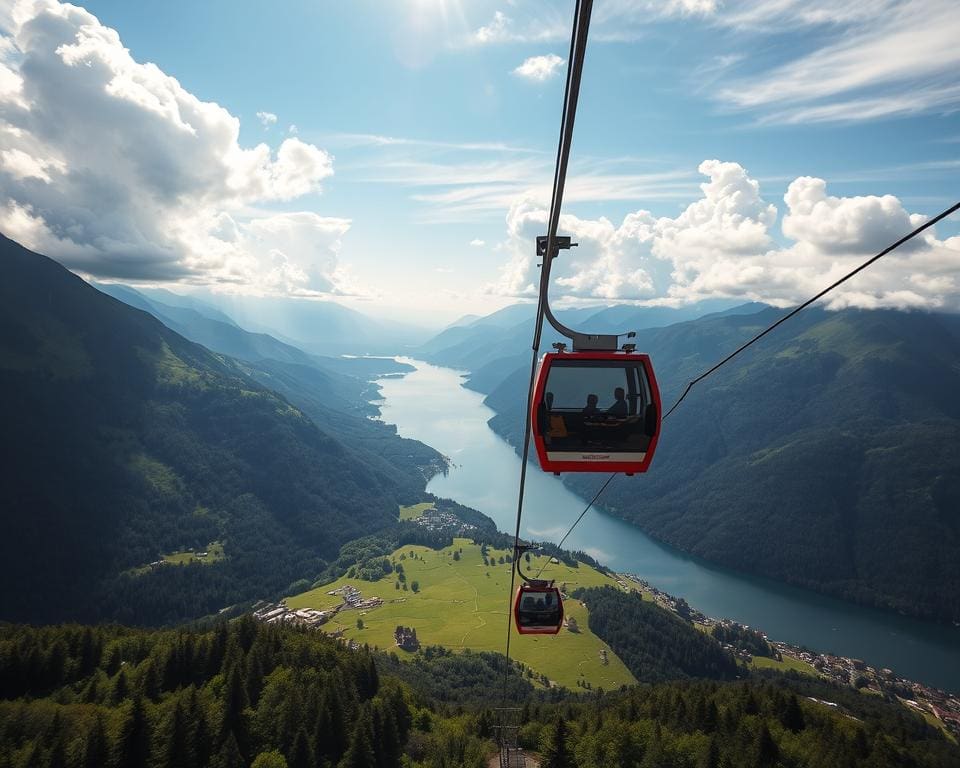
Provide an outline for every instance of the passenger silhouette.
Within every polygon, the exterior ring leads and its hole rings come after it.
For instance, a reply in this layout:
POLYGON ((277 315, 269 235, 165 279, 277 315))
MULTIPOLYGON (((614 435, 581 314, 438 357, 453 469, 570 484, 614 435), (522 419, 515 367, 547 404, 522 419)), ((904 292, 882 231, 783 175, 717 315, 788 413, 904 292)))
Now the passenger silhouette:
POLYGON ((587 405, 582 409, 582 413, 588 415, 598 414, 600 412, 597 406, 598 402, 598 396, 595 394, 589 394, 587 397, 587 405))
POLYGON ((628 414, 628 405, 625 396, 625 390, 621 387, 617 387, 614 392, 615 403, 605 411, 609 415, 626 418, 628 414))

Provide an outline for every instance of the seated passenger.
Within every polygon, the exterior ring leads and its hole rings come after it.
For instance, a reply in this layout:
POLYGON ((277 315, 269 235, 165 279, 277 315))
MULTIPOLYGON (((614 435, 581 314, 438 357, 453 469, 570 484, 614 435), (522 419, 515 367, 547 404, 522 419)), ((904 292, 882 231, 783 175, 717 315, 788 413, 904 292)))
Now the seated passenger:
POLYGON ((584 415, 596 415, 600 413, 598 406, 598 396, 595 394, 589 394, 587 397, 587 405, 581 410, 584 415))
POLYGON ((625 390, 621 387, 617 387, 614 393, 615 401, 613 405, 606 410, 606 414, 613 416, 624 418, 628 416, 628 405, 625 396, 625 390))

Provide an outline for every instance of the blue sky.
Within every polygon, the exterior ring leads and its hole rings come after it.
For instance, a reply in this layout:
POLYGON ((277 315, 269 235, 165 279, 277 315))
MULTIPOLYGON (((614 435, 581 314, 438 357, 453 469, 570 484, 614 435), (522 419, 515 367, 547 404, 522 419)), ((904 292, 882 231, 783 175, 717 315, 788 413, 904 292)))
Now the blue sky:
MULTIPOLYGON (((552 176, 573 3, 362 0, 348 3, 88 2, 81 11, 50 2, 20 3, 1 12, 3 68, 0 77, 0 189, 7 203, 0 230, 97 278, 182 286, 183 290, 267 292, 336 300, 368 312, 436 324, 468 312, 484 313, 529 295, 535 272, 531 238, 540 231, 552 176)), ((557 271, 558 301, 680 303, 718 295, 791 303, 814 291, 878 246, 960 198, 960 45, 960 11, 941 0, 730 2, 596 0, 562 225, 583 244, 557 271)), ((960 223, 951 220, 926 240, 837 297, 835 305, 960 308, 960 223)))

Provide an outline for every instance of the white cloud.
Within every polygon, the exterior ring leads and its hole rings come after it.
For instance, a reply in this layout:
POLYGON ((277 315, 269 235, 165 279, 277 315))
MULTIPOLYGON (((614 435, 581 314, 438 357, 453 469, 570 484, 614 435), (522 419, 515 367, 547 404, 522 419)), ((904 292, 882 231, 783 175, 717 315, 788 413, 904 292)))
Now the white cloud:
MULTIPOLYGON (((596 3, 592 15, 590 38, 596 42, 618 42, 636 40, 651 23, 675 17, 703 16, 708 17, 717 11, 717 0, 606 0, 596 3)), ((517 6, 510 12, 520 11, 522 15, 514 17, 498 9, 489 22, 475 29, 463 42, 474 45, 568 41, 570 37, 572 18, 571 8, 543 1, 524 3, 522 7, 517 6)))
POLYGON ((256 116, 266 130, 268 128, 277 123, 278 119, 277 115, 266 111, 257 111, 256 116))
POLYGON ((297 125, 293 124, 291 124, 288 128, 288 133, 293 136, 293 135, 297 135, 299 131, 297 125))
POLYGON ((485 245, 485 241, 481 239, 472 239, 469 244, 474 247, 482 247, 485 245))
MULTIPOLYGON (((828 194, 824 180, 800 176, 786 190, 782 232, 792 243, 780 247, 771 236, 778 210, 762 198, 759 185, 739 164, 710 160, 700 164, 700 171, 710 179, 701 185, 702 195, 675 217, 655 217, 643 210, 629 214, 618 226, 606 219, 585 220, 569 215, 561 216, 560 230, 581 244, 579 248, 564 253, 554 266, 554 291, 557 298, 624 300, 678 304, 714 297, 734 297, 788 306, 810 297, 920 224, 925 217, 909 213, 895 196, 834 197, 828 194)), ((960 236, 939 242, 930 232, 892 253, 830 295, 828 307, 960 308, 960 236)), ((515 204, 507 216, 507 239, 504 246, 510 255, 497 282, 487 287, 489 292, 512 296, 535 296, 538 272, 532 249, 535 236, 545 231, 547 213, 538 203, 527 201, 515 204)))
POLYGON ((511 40, 512 33, 509 31, 512 24, 511 20, 503 12, 498 10, 490 23, 477 29, 474 35, 476 42, 481 44, 495 42, 501 42, 511 40))
POLYGON ((779 3, 744 2, 717 16, 718 23, 763 33, 792 29, 799 34, 817 28, 821 42, 813 50, 783 64, 741 78, 719 90, 718 99, 739 109, 762 110, 767 120, 792 123, 865 120, 928 112, 952 113, 960 106, 960 90, 955 81, 960 62, 960 17, 955 0, 879 0, 857 3, 823 0, 813 3, 790 0, 779 3))
MULTIPOLYGON (((464 160, 454 154, 448 158, 440 153, 425 151, 435 145, 423 145, 398 139, 396 144, 371 144, 378 152, 363 181, 399 185, 412 189, 411 198, 424 206, 420 219, 430 222, 474 221, 502 215, 518 201, 528 199, 549 200, 552 169, 552 156, 535 154, 524 157, 493 144, 482 149, 492 157, 464 160)), ((624 157, 608 162, 586 158, 572 163, 564 199, 570 202, 636 200, 665 201, 686 200, 695 188, 695 175, 688 169, 647 172, 627 170, 648 162, 624 157)))
POLYGON ((74 269, 98 276, 135 280, 179 279, 196 283, 230 283, 257 291, 343 292, 346 273, 335 264, 337 248, 350 222, 307 214, 250 214, 259 203, 290 199, 319 190, 321 181, 333 174, 332 156, 317 147, 290 136, 274 152, 264 143, 248 149, 239 145, 239 120, 215 103, 201 101, 157 66, 135 61, 116 33, 80 7, 42 0, 18 4, 4 23, 10 36, 2 37, 5 72, 0 73, 0 226, 6 234, 74 269))
POLYGON ((538 82, 543 82, 558 74, 565 63, 564 59, 554 53, 527 58, 523 63, 513 70, 513 74, 526 79, 538 82))

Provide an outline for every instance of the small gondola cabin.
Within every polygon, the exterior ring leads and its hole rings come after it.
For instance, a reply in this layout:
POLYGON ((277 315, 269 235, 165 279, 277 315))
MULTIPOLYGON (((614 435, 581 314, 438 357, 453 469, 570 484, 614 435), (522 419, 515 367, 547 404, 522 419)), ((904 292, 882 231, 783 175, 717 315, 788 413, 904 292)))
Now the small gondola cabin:
POLYGON ((543 470, 557 474, 564 472, 621 472, 629 475, 647 471, 654 454, 660 430, 661 408, 660 395, 649 356, 641 353, 618 351, 549 352, 541 358, 534 395, 532 428, 539 462, 543 470))
POLYGON ((558 634, 562 625, 564 616, 560 589, 545 581, 521 584, 517 591, 514 606, 514 618, 518 634, 558 634))

